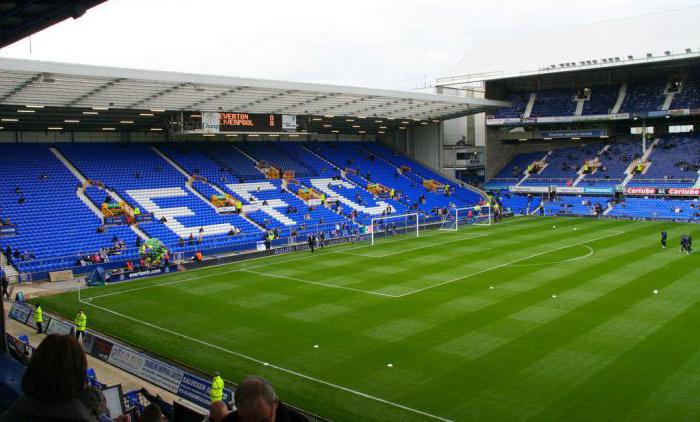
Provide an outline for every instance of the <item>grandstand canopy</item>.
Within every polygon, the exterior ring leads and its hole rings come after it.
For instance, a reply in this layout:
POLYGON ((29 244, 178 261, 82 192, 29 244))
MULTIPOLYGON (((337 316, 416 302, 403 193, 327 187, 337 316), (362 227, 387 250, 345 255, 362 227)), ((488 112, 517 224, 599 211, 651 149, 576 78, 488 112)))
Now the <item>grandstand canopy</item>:
POLYGON ((423 124, 491 110, 508 105, 508 102, 453 96, 364 88, 207 75, 91 66, 2 58, 0 62, 0 123, 5 129, 26 130, 45 130, 49 127, 62 127, 72 121, 77 130, 90 130, 108 125, 119 130, 141 130, 145 127, 166 123, 173 112, 188 112, 211 111, 248 113, 268 113, 303 116, 320 116, 330 119, 353 117, 364 120, 385 119, 402 124, 423 124), (127 128, 119 123, 124 121, 134 122, 127 128))
POLYGON ((76 19, 80 17, 89 9, 102 3, 107 0, 17 0, 0 2, 0 48, 4 47, 62 21, 71 18, 76 19))

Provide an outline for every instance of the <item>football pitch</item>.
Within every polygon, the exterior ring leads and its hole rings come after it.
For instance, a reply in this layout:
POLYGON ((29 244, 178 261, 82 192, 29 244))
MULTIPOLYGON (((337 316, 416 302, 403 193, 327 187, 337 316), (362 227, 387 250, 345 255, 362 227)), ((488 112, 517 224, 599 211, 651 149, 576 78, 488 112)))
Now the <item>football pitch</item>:
POLYGON ((250 373, 270 379, 282 400, 334 421, 500 420, 700 420, 700 257, 679 252, 678 243, 682 232, 698 237, 699 225, 565 218, 522 217, 491 226, 470 226, 455 232, 424 231, 419 238, 408 236, 381 239, 375 247, 366 242, 206 268, 82 291, 83 304, 79 303, 76 291, 38 300, 47 309, 72 317, 79 306, 85 307, 90 327, 210 374, 218 369, 227 380, 238 381, 250 373), (669 232, 669 248, 661 249, 659 232, 669 232))

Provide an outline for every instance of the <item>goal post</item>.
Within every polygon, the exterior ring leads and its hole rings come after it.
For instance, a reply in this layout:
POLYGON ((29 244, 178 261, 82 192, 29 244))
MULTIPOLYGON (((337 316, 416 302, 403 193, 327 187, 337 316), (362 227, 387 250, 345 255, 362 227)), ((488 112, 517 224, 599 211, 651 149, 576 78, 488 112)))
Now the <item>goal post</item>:
POLYGON ((492 219, 491 207, 488 205, 478 205, 473 207, 451 208, 449 209, 441 225, 440 230, 447 231, 457 231, 462 225, 491 225, 492 219))
POLYGON ((400 235, 406 235, 419 237, 419 213, 411 213, 409 214, 389 215, 380 217, 372 218, 371 223, 369 228, 371 236, 371 244, 374 245, 378 239, 391 236, 400 235))

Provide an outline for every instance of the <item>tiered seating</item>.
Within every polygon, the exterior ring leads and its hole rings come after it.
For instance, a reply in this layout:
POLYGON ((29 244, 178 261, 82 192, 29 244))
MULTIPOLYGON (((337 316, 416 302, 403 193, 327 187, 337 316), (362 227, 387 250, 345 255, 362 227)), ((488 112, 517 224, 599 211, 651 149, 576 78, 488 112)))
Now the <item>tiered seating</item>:
POLYGON ((198 145, 198 150, 207 155, 210 159, 219 164, 223 167, 237 179, 241 182, 255 180, 260 180, 265 178, 263 174, 257 169, 254 162, 236 149, 231 144, 223 143, 207 143, 198 145))
POLYGON ((636 218, 664 218, 700 221, 700 202, 692 200, 682 200, 658 198, 626 198, 624 203, 615 205, 613 209, 609 212, 608 216, 622 216, 636 218))
POLYGON ((528 195, 523 195, 509 192, 508 190, 501 190, 501 191, 494 193, 500 203, 505 209, 509 209, 516 215, 522 215, 533 212, 539 205, 541 201, 540 197, 534 196, 528 197, 528 195))
POLYGON ((510 107, 500 109, 495 112, 494 115, 495 118, 520 118, 525 112, 529 101, 530 93, 511 93, 503 100, 511 102, 512 106, 510 107))
POLYGON ((663 104, 665 98, 664 91, 666 84, 666 80, 660 78, 652 80, 628 84, 626 95, 620 110, 621 113, 630 113, 656 111, 660 109, 663 104))
POLYGON ((130 144, 94 144, 86 145, 66 144, 59 147, 70 161, 85 175, 91 179, 100 180, 134 206, 138 206, 144 211, 153 213, 157 219, 166 218, 166 223, 153 222, 140 226, 148 235, 159 239, 175 251, 190 249, 195 245, 178 246, 179 238, 198 237, 200 226, 203 230, 203 244, 197 248, 210 248, 243 246, 259 239, 262 234, 261 230, 239 215, 219 215, 210 204, 203 201, 184 187, 186 178, 147 146, 130 144), (227 233, 235 228, 241 229, 241 235, 231 236, 227 233), (109 160, 94 159, 96 150, 109 160))
POLYGON ((595 173, 586 175, 584 179, 579 184, 579 186, 613 187, 622 183, 626 176, 625 172, 633 160, 642 156, 640 142, 630 141, 632 142, 619 142, 611 145, 603 154, 599 155, 600 165, 595 173))
POLYGON ((546 159, 547 165, 540 173, 531 175, 528 179, 523 182, 523 186, 565 186, 571 184, 578 176, 578 172, 586 160, 594 158, 600 146, 589 146, 587 147, 572 147, 554 150, 546 159))
POLYGON ((243 142, 236 145, 258 161, 263 161, 277 168, 282 171, 294 171, 297 178, 314 177, 320 175, 304 163, 286 154, 279 149, 275 148, 275 144, 268 142, 243 142))
MULTIPOLYGON (((17 225, 18 234, 14 236, 0 237, 0 245, 4 250, 9 244, 12 249, 33 255, 34 259, 12 259, 13 264, 22 272, 42 272, 75 266, 79 254, 98 252, 101 248, 113 247, 112 237, 118 237, 132 246, 136 235, 127 227, 112 227, 102 234, 95 232, 102 220, 80 200, 76 193, 78 181, 50 151, 47 145, 17 144, 1 144, 0 149, 0 191, 0 208, 5 218, 10 218, 11 222, 17 225), (24 205, 18 202, 22 196, 25 200, 24 205), (21 193, 15 193, 16 188, 20 188, 21 193)), ((129 257, 136 252, 132 249, 122 256, 129 257)))
MULTIPOLYGON (((301 163, 307 167, 313 172, 315 176, 326 177, 331 177, 339 175, 339 172, 329 163, 321 159, 300 144, 295 142, 279 142, 274 144, 274 147, 297 162, 301 163)), ((303 177, 305 176, 297 175, 297 177, 303 177)))
POLYGON ((690 135, 670 135, 660 139, 659 143, 653 149, 648 159, 652 163, 644 174, 634 175, 628 186, 685 187, 690 187, 694 185, 698 177, 697 171, 700 167, 700 137, 690 135))
POLYGON ((620 86, 618 85, 612 85, 610 86, 602 86, 592 87, 590 97, 584 104, 582 112, 582 115, 601 115, 610 114, 614 106, 619 94, 620 86))
POLYGON ((300 235, 322 231, 331 231, 336 224, 348 223, 347 219, 323 206, 311 206, 289 191, 297 190, 297 185, 288 186, 287 190, 282 190, 281 180, 266 180, 255 182, 250 182, 242 184, 228 184, 227 189, 245 204, 244 209, 252 209, 259 208, 254 211, 248 211, 247 216, 265 229, 277 229, 281 236, 288 236, 293 229, 300 235))
POLYGON ((605 197, 577 196, 558 196, 554 201, 550 201, 545 204, 545 214, 548 215, 571 214, 580 215, 595 215, 594 211, 596 204, 600 205, 602 211, 606 209, 609 198, 605 197))
POLYGON ((700 108, 700 68, 694 72, 684 81, 683 88, 680 93, 676 93, 671 104, 671 109, 687 109, 700 108))
POLYGON ((425 180, 434 180, 440 183, 450 185, 454 191, 453 195, 467 202, 474 203, 478 203, 481 198, 478 194, 461 186, 457 186, 442 175, 415 161, 411 160, 407 157, 379 143, 373 142, 362 144, 362 147, 373 153, 397 167, 406 166, 412 170, 406 174, 407 177, 421 183, 425 180))
POLYGON ((179 143, 168 145, 158 145, 159 150, 165 154, 191 175, 204 177, 210 182, 215 184, 238 181, 240 174, 231 172, 228 167, 215 161, 208 155, 201 151, 196 144, 188 143, 179 143))
MULTIPOLYGON (((396 167, 387 163, 366 150, 357 143, 339 142, 337 143, 321 143, 313 144, 309 146, 317 148, 322 155, 342 168, 350 168, 358 170, 358 175, 350 178, 364 189, 371 183, 379 183, 395 190, 402 195, 402 203, 410 205, 417 205, 418 209, 426 213, 432 214, 438 208, 446 208, 453 204, 460 207, 472 206, 476 202, 468 202, 456 196, 447 196, 441 193, 436 193, 429 191, 423 187, 422 183, 399 174, 396 167), (425 195, 425 204, 419 204, 421 195, 425 195)), ((392 205, 399 212, 399 207, 392 205)))
MULTIPOLYGON (((349 223, 344 217, 324 207, 318 206, 311 207, 291 192, 298 188, 294 185, 287 190, 281 190, 281 180, 266 180, 263 174, 255 170, 255 173, 246 172, 248 178, 254 177, 258 180, 241 183, 220 165, 193 144, 181 144, 176 147, 170 146, 159 147, 187 171, 207 178, 210 182, 243 202, 246 216, 263 228, 271 230, 276 229, 281 236, 289 236, 293 230, 299 235, 322 231, 332 231, 336 224, 349 223)), ((332 176, 338 173, 330 165, 295 143, 282 143, 278 145, 296 156, 308 158, 314 167, 306 167, 305 174, 325 172, 332 176), (319 168, 318 172, 310 169, 319 168)), ((271 157, 281 157, 281 152, 266 152, 259 148, 261 145, 265 149, 279 147, 275 143, 256 143, 249 151, 267 159, 271 157)), ((241 155, 235 148, 218 148, 217 161, 232 162, 240 159, 241 155)), ((194 180, 193 187, 207 199, 221 193, 206 183, 194 180)), ((252 166, 254 161, 244 157, 252 166)), ((236 144, 240 146, 248 144, 236 144)))
POLYGON ((501 183, 506 182, 516 184, 524 175, 524 173, 527 168, 533 161, 537 161, 541 159, 545 156, 546 152, 539 151, 537 152, 516 154, 507 165, 503 167, 495 177, 489 180, 486 185, 487 189, 489 187, 489 183, 501 183))
POLYGON ((532 111, 531 117, 568 116, 570 116, 574 114, 576 107, 576 103, 574 100, 574 92, 570 89, 557 89, 555 90, 545 90, 538 92, 535 101, 532 111))

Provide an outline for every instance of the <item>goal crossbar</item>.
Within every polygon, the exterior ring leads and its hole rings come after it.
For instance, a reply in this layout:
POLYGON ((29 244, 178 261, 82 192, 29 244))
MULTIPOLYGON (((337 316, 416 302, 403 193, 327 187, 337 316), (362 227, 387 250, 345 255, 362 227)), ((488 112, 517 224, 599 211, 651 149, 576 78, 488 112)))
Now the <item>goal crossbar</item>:
POLYGON ((449 231, 457 231, 461 225, 491 225, 492 219, 491 207, 488 205, 479 205, 470 207, 450 208, 447 213, 441 225, 440 230, 449 231))

